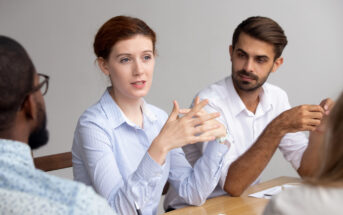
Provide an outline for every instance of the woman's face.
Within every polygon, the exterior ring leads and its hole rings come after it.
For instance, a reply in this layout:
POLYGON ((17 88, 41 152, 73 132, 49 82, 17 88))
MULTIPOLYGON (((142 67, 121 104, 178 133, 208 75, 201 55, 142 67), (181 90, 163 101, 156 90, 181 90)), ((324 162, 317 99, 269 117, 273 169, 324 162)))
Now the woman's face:
POLYGON ((149 37, 142 35, 138 35, 131 38, 117 42, 112 48, 108 60, 99 61, 100 67, 105 74, 110 76, 110 77, 114 91, 114 95, 115 99, 135 100, 145 96, 148 92, 151 86, 154 68, 155 60, 152 41, 149 37))

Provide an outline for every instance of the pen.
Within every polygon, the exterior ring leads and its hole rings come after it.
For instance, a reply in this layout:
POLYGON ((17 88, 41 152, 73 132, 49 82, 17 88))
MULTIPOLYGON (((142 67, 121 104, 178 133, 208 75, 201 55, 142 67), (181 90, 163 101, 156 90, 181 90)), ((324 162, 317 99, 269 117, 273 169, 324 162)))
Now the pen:
POLYGON ((137 215, 142 215, 142 213, 137 203, 138 202, 134 202, 137 215))

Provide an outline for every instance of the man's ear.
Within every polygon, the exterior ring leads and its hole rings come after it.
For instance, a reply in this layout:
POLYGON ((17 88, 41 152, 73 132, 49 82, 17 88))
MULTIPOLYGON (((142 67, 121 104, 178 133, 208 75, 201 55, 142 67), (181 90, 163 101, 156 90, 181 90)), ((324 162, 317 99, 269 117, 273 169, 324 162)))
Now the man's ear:
POLYGON ((273 72, 275 72, 283 63, 283 57, 280 57, 276 59, 273 65, 272 73, 273 72))
POLYGON ((25 100, 23 105, 22 110, 23 111, 25 116, 29 119, 31 119, 35 120, 37 117, 37 104, 33 95, 34 94, 29 94, 25 100))
POLYGON ((102 72, 107 76, 111 75, 110 74, 109 67, 108 69, 107 61, 101 57, 98 57, 97 60, 98 65, 102 72))
POLYGON ((230 44, 229 49, 230 59, 232 63, 233 49, 232 44, 231 46, 230 44))

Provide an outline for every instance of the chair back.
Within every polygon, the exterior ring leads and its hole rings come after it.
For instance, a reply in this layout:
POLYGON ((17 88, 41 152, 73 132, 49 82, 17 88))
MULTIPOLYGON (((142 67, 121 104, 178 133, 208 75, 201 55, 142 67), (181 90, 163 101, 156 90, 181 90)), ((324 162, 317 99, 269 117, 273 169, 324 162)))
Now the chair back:
POLYGON ((70 152, 64 152, 66 153, 62 153, 45 156, 34 158, 34 163, 36 168, 45 171, 50 171, 62 169, 72 167, 72 153, 70 152))

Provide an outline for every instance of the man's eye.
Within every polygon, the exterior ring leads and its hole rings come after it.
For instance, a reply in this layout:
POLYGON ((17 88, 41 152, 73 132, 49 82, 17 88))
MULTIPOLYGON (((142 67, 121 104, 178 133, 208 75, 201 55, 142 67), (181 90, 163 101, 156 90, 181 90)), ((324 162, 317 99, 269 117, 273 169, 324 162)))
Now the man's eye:
POLYGON ((267 61, 267 59, 265 58, 258 58, 255 60, 259 63, 263 63, 267 61))
POLYGON ((237 56, 240 58, 246 57, 245 56, 245 54, 239 52, 238 54, 237 52, 237 56))

